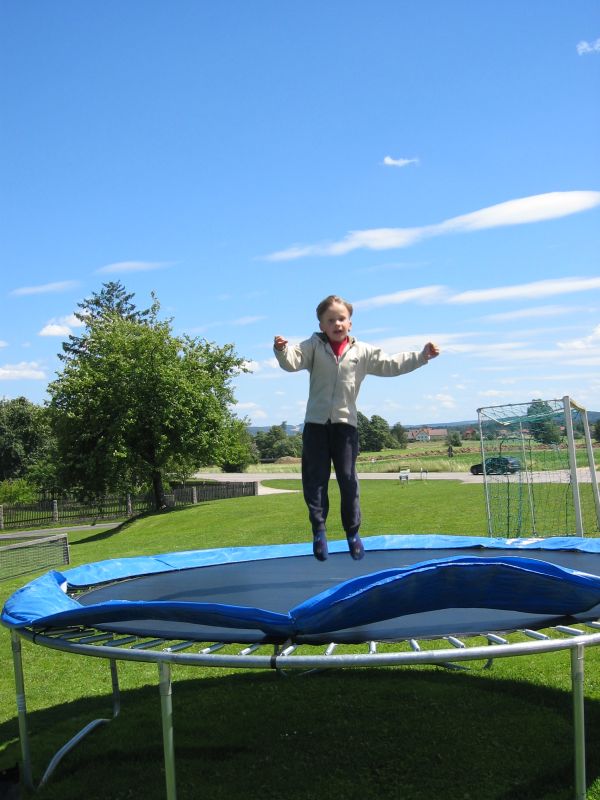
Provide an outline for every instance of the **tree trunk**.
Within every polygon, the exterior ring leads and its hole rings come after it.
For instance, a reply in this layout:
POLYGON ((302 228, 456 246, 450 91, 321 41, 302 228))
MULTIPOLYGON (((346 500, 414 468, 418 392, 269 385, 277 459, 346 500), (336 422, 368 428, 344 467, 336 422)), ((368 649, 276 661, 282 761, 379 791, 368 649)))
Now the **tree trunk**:
POLYGON ((164 487, 161 472, 157 470, 153 470, 152 475, 152 480, 155 509, 158 511, 166 507, 164 487))

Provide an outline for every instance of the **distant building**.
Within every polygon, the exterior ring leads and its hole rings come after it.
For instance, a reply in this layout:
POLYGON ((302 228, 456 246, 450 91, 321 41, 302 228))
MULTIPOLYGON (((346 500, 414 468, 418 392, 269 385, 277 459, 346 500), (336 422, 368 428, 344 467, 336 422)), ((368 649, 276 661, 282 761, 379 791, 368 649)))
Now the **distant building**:
POLYGON ((448 434, 447 428, 439 428, 421 427, 423 428, 409 429, 407 432, 409 442, 424 442, 445 440, 447 438, 448 434))

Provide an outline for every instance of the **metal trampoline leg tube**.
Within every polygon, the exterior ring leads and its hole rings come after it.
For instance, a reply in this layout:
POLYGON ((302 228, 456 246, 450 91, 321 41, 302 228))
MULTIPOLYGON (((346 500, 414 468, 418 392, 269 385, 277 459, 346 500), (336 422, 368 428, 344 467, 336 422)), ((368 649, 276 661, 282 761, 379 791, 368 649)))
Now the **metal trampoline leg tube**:
POLYGON ((20 638, 17 633, 13 630, 11 634, 16 695, 17 710, 22 762, 23 781, 27 789, 33 789, 31 765, 31 759, 27 726, 27 716, 23 669, 21 643, 20 638))
POLYGON ((175 760, 174 753, 173 717, 172 708, 172 692, 171 669, 170 664, 163 662, 159 662, 159 685, 161 700, 161 709, 163 738, 164 760, 167 800, 176 800, 175 760))
POLYGON ((573 710, 575 769, 575 800, 586 800, 586 779, 584 701, 584 648, 581 644, 571 649, 571 667, 573 710))
MULTIPOLYGON (((12 630, 11 635, 13 655, 19 734, 21 749, 23 781, 26 788, 31 790, 35 789, 32 774, 31 757, 27 724, 27 716, 21 643, 20 638, 16 632, 12 630)), ((112 719, 100 718, 89 723, 57 751, 49 763, 43 775, 37 788, 41 788, 49 779, 64 756, 68 753, 89 733, 102 724, 108 723, 112 719)), ((113 702, 113 720, 120 714, 120 695, 116 663, 115 659, 110 659, 110 666, 113 702)))

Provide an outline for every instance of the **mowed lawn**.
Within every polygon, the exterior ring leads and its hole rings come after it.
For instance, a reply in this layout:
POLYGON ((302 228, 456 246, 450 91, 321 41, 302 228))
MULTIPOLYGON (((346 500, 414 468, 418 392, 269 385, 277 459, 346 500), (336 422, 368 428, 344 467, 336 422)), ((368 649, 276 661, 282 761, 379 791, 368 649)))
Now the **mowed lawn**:
MULTIPOLYGON (((286 677, 271 672, 174 667, 173 697, 178 798, 186 799, 206 797, 228 800, 235 797, 304 800, 382 798, 468 800, 566 800, 573 797, 573 739, 569 653, 496 660, 488 671, 479 662, 462 671, 435 667, 356 669, 286 677)), ((298 480, 284 480, 271 484, 294 492, 218 501, 137 520, 116 531, 89 530, 70 533, 72 565, 109 558, 200 548, 306 541, 310 536, 298 480)), ((65 800, 165 797, 157 665, 120 663, 121 716, 92 733, 61 763, 51 781, 35 796, 65 800)), ((24 642, 23 647, 34 774, 38 781, 53 753, 91 719, 111 716, 110 676, 107 661, 55 652, 24 642)), ((363 534, 426 533, 486 535, 483 487, 450 481, 366 481, 362 481, 363 534)), ((14 764, 19 756, 10 638, 5 628, 0 629, 0 771, 14 764)), ((600 800, 600 654, 593 648, 586 653, 586 715, 589 799, 600 800)), ((331 539, 342 538, 336 485, 332 485, 331 539)), ((0 584, 2 601, 30 577, 0 584)))

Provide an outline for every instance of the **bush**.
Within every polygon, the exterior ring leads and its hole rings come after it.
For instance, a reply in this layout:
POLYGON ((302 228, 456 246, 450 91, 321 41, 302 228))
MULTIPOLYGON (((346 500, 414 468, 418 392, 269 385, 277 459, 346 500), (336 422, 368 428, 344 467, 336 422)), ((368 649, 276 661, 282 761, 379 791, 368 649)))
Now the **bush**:
POLYGON ((36 488, 23 478, 0 481, 0 503, 5 504, 29 503, 36 502, 38 498, 38 492, 36 488))

